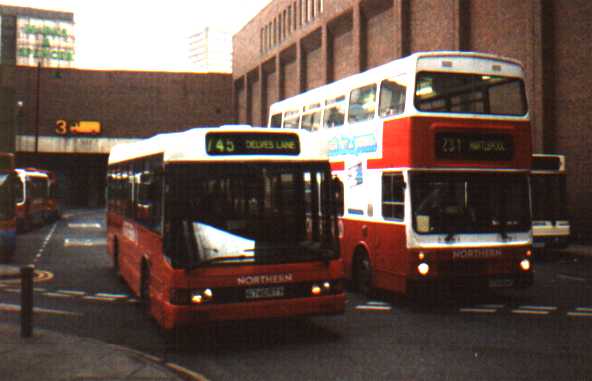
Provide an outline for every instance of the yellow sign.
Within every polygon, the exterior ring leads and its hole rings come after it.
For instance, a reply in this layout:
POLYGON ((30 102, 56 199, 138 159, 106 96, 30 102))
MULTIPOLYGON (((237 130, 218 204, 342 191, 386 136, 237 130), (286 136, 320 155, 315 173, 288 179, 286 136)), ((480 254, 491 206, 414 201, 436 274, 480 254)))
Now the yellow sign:
POLYGON ((99 135, 102 130, 101 123, 98 121, 77 121, 69 122, 65 120, 58 120, 56 123, 55 133, 59 135, 65 135, 69 134, 80 135, 99 135))

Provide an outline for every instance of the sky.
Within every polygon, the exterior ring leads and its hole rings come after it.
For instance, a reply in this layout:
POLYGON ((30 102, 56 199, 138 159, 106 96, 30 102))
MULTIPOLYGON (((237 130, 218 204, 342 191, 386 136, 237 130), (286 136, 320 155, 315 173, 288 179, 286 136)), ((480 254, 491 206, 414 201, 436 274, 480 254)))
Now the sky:
POLYGON ((76 44, 75 68, 88 69, 125 70, 189 71, 189 48, 188 37, 207 26, 223 28, 233 33, 238 31, 271 1, 268 0, 30 0, 0 0, 0 4, 70 12, 74 13, 76 44))

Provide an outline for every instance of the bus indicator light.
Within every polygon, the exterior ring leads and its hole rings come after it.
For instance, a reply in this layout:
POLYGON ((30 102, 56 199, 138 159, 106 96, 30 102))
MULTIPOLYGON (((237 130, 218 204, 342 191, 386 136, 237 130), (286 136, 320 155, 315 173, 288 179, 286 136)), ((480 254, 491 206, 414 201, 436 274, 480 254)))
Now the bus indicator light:
POLYGON ((428 264, 426 263, 420 263, 418 266, 418 272, 423 276, 425 276, 429 274, 430 268, 428 264))
POLYGON ((526 259, 525 259, 520 262, 520 268, 524 271, 529 271, 531 267, 530 260, 526 259))

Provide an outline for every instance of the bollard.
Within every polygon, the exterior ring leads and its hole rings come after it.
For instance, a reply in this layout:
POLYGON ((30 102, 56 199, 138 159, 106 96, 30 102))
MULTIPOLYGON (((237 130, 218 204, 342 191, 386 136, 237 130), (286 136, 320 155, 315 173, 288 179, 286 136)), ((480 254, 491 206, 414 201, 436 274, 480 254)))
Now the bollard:
POLYGON ((32 265, 22 266, 20 271, 21 275, 21 337, 28 338, 32 336, 33 301, 33 280, 34 266, 32 265))

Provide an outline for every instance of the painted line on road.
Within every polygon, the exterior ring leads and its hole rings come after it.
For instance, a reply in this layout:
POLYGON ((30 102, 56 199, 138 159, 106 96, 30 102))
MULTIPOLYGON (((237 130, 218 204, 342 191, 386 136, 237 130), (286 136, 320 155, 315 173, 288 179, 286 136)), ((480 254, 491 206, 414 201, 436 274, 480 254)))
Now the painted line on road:
POLYGON ((505 308, 505 305, 503 304, 480 304, 475 306, 476 308, 495 309, 501 309, 505 308))
POLYGON ((552 312, 550 311, 555 311, 559 308, 558 307, 552 306, 542 306, 528 305, 525 305, 517 307, 522 310, 528 310, 543 311, 547 311, 552 312))
POLYGON ((530 315, 547 315, 551 312, 550 311, 540 310, 527 310, 519 309, 515 309, 511 312, 515 314, 530 315))
POLYGON ((388 306, 380 306, 364 305, 360 305, 355 307, 356 310, 365 311, 391 311, 392 309, 392 307, 388 306))
POLYGON ((124 299, 128 299, 129 297, 129 295, 121 294, 101 293, 96 293, 95 295, 96 297, 111 298, 117 300, 124 299))
POLYGON ((81 298, 85 300, 102 301, 106 301, 111 302, 117 300, 116 298, 101 297, 95 296, 85 296, 81 298))
MULTIPOLYGON (((60 315, 73 316, 83 316, 83 314, 67 311, 50 309, 42 308, 33 308, 33 313, 43 313, 60 315)), ((0 311, 7 312, 15 312, 20 313, 22 307, 19 305, 0 303, 0 311)))
POLYGON ((579 282, 586 282, 587 280, 586 278, 575 276, 563 274, 558 274, 557 277, 558 279, 569 280, 579 282))
POLYGON ((63 294, 71 296, 82 296, 86 295, 86 292, 82 291, 68 290, 58 290, 57 293, 63 294))
POLYGON ((592 307, 577 307, 576 310, 578 312, 592 312, 592 307))
POLYGON ((497 312, 499 310, 495 308, 460 308, 459 310, 460 312, 469 313, 477 313, 492 314, 497 312))
POLYGON ((193 380, 198 381, 207 381, 207 378, 200 374, 188 369, 174 363, 167 362, 163 364, 168 367, 174 371, 179 373, 180 374, 190 378, 193 380))
POLYGON ((35 265, 39 259, 40 259, 44 252, 46 247, 55 231, 58 223, 54 223, 50 231, 46 237, 45 238, 41 246, 37 252, 33 261, 33 265, 35 265))
POLYGON ((105 246, 106 244, 106 239, 102 238, 98 239, 77 239, 65 238, 64 241, 64 247, 86 247, 101 246, 105 246))
POLYGON ((56 298, 70 298, 73 296, 67 294, 52 292, 47 292, 43 293, 44 296, 56 298))
POLYGON ((101 229, 102 227, 103 226, 99 223, 69 223, 68 226, 68 228, 77 229, 101 229))
POLYGON ((567 316, 574 317, 587 317, 592 318, 592 312, 569 312, 568 311, 567 316))

